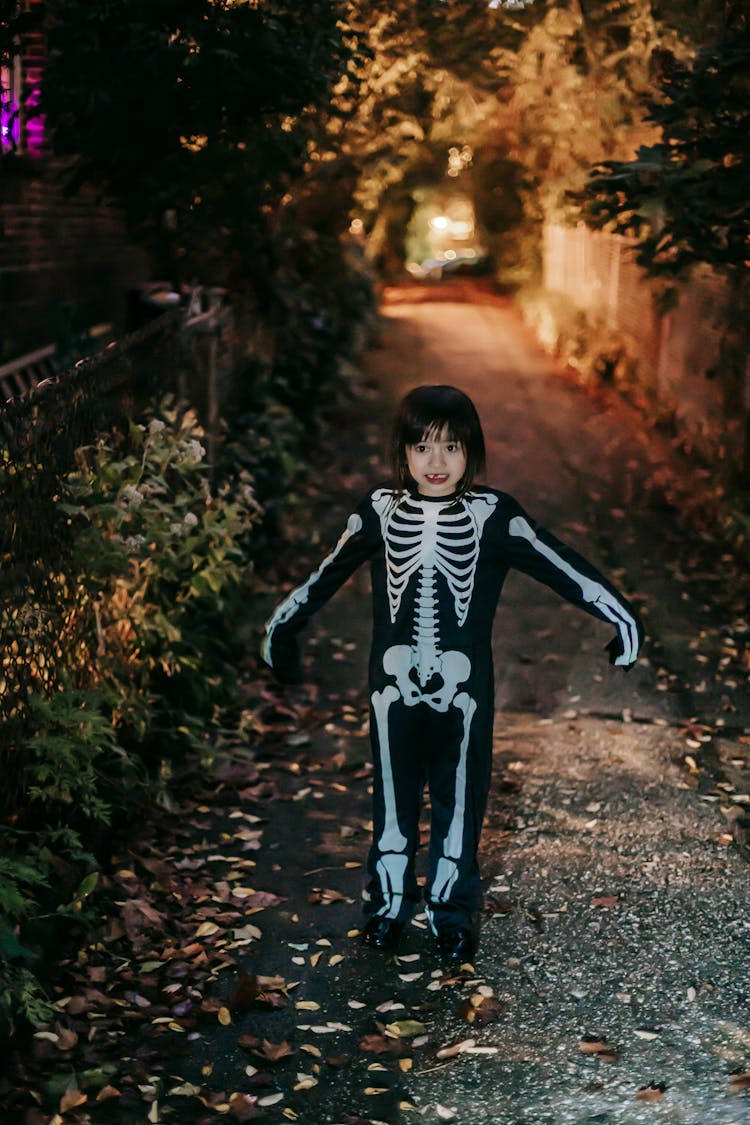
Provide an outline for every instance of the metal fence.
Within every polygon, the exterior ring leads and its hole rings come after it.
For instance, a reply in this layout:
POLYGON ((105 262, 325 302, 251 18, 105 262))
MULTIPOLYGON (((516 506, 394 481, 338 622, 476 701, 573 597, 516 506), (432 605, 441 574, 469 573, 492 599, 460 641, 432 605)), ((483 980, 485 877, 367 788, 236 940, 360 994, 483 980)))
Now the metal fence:
MULTIPOLYGON (((722 371, 721 343, 729 321, 728 290, 725 280, 706 269, 680 285, 678 304, 660 315, 654 304, 654 285, 635 262, 634 242, 620 236, 591 230, 582 225, 574 229, 549 224, 544 231, 544 282, 546 291, 563 295, 566 302, 585 314, 587 321, 620 342, 634 361, 637 382, 664 410, 672 412, 683 434, 706 449, 741 465, 745 456, 746 422, 738 388, 728 384, 737 374, 722 371)), ((565 331, 562 323, 547 324, 548 343, 556 331, 565 331)))
POLYGON ((188 310, 170 311, 61 373, 37 382, 29 391, 0 404, 0 775, 3 779, 1 806, 14 808, 14 800, 23 790, 24 751, 28 733, 28 706, 32 694, 53 689, 67 649, 76 642, 76 623, 71 614, 72 598, 67 597, 68 587, 75 577, 71 557, 73 529, 57 501, 61 478, 74 466, 76 450, 123 424, 148 402, 170 393, 189 400, 206 426, 209 451, 215 456, 221 397, 232 371, 234 355, 231 315, 222 305, 219 290, 197 294, 188 310))

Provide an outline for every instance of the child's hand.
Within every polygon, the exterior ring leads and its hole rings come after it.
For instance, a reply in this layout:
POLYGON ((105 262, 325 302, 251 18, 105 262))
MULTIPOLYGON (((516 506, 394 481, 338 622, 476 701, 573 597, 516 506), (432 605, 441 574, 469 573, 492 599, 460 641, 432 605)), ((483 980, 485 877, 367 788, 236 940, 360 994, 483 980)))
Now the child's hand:
POLYGON ((609 661, 611 665, 616 666, 623 667, 625 671, 629 671, 635 664, 635 659, 629 660, 625 657, 624 644, 619 632, 612 639, 605 647, 609 655, 609 661))
POLYGON ((296 637, 292 636, 284 638, 277 636, 273 639, 272 652, 272 660, 271 667, 275 677, 280 683, 287 685, 296 685, 303 682, 303 675, 299 644, 296 637))

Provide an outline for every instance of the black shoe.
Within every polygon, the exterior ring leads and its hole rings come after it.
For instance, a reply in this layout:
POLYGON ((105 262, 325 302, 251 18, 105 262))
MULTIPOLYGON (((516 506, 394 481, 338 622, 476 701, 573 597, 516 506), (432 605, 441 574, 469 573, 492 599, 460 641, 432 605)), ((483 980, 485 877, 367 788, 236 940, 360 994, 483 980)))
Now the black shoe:
POLYGON ((404 928, 404 922, 375 915, 370 917, 364 926, 361 937, 362 944, 385 953, 393 952, 397 946, 404 928))
POLYGON ((476 953, 478 944, 477 936, 474 931, 468 928, 457 928, 455 929, 446 929, 438 931, 438 943, 441 959, 445 968, 451 970, 458 970, 466 963, 471 964, 476 953))

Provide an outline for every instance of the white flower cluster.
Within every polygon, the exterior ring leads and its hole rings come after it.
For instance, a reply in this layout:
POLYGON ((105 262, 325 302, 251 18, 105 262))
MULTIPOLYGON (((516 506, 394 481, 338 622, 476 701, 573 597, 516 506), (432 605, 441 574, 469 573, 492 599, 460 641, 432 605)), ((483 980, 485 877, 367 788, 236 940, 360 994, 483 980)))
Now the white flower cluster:
POLYGON ((155 418, 151 420, 148 427, 149 433, 153 434, 161 432, 165 429, 165 425, 164 421, 155 418))
POLYGON ((192 439, 182 443, 181 450, 186 460, 195 463, 200 463, 205 455, 206 451, 199 441, 192 439))
POLYGON ((122 489, 121 498, 126 505, 131 508, 138 508, 144 499, 144 495, 139 489, 132 485, 128 484, 122 489))
POLYGON ((198 525, 199 521, 197 516, 192 512, 188 512, 181 523, 172 523, 169 528, 171 535, 183 535, 185 531, 193 528, 198 525))
POLYGON ((145 537, 142 535, 135 535, 126 538, 124 544, 127 550, 131 552, 135 552, 139 551, 146 541, 145 537))

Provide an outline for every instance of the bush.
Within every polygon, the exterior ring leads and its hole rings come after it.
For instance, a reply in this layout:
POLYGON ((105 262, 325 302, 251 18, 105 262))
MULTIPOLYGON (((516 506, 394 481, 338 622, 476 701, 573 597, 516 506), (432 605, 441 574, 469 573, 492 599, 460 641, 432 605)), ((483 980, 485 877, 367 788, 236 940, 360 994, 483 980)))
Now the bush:
POLYGON ((81 577, 76 615, 87 622, 86 637, 79 651, 79 661, 94 680, 115 692, 118 700, 113 717, 122 747, 137 746, 144 757, 172 757, 203 743, 219 706, 227 703, 235 677, 226 675, 238 651, 230 622, 249 579, 251 532, 260 512, 248 473, 243 472, 213 493, 204 459, 203 435, 194 413, 166 404, 147 426, 134 424, 119 442, 104 442, 80 451, 81 468, 67 477, 65 511, 81 526, 73 548, 76 568, 81 577))
POLYGON ((68 578, 54 689, 29 698, 30 727, 23 799, 7 831, 8 846, 0 863, 0 1007, 9 1023, 11 1005, 33 1020, 45 1006, 31 969, 59 923, 86 924, 81 905, 97 881, 94 852, 101 849, 116 808, 119 820, 159 794, 174 761, 183 759, 187 750, 206 748, 222 709, 232 703, 239 643, 231 627, 248 584, 253 529, 260 513, 248 473, 242 471, 213 491, 204 461, 203 435, 193 412, 165 403, 151 421, 77 452, 78 467, 62 481, 56 504, 71 523, 73 534, 73 577, 68 578))

